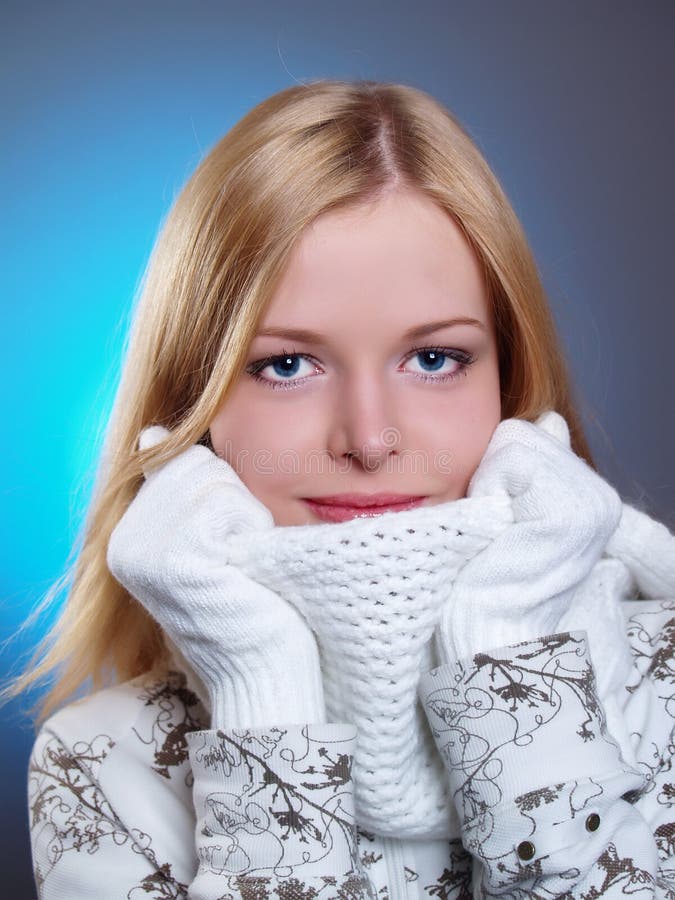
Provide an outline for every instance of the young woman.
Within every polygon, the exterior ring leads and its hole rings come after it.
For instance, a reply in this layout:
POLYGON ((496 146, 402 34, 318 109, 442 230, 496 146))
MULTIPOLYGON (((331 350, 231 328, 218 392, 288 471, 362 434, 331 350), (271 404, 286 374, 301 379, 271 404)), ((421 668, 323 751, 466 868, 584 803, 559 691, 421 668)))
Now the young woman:
POLYGON ((672 786, 674 539, 666 527, 626 503, 595 470, 581 427, 551 316, 525 236, 494 175, 456 119, 427 94, 399 84, 320 82, 289 88, 259 104, 218 143, 189 180, 166 220, 148 268, 67 603, 40 662, 11 688, 14 694, 58 666, 59 676, 44 703, 29 768, 29 811, 35 878, 40 898, 261 898, 674 897, 672 786), (95 691, 66 704, 89 676, 95 691))

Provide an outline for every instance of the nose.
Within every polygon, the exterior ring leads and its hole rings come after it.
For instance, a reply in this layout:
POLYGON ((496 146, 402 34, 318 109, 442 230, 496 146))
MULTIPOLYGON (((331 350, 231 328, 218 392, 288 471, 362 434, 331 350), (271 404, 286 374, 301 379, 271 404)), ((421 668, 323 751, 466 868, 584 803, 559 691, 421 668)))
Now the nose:
POLYGON ((382 467, 390 456, 397 453, 401 438, 401 434, 396 417, 394 397, 382 378, 373 373, 361 373, 344 382, 337 391, 328 439, 328 451, 336 459, 355 459, 366 471, 376 471, 382 467))

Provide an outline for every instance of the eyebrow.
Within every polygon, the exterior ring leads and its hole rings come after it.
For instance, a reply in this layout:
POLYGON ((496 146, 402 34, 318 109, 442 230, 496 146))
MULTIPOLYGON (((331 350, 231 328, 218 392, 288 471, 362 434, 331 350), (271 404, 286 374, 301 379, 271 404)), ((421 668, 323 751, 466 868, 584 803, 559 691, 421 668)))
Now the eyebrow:
MULTIPOLYGON (((420 338, 441 329, 461 325, 469 325, 477 327, 483 331, 487 331, 485 324, 480 320, 469 317, 455 317, 455 318, 428 323, 413 327, 404 333, 403 340, 420 338)), ((305 329, 277 327, 271 326, 257 332, 256 336, 261 337, 265 336, 287 338, 291 340, 303 341, 308 343, 325 344, 329 342, 329 336, 325 333, 309 331, 305 329)))

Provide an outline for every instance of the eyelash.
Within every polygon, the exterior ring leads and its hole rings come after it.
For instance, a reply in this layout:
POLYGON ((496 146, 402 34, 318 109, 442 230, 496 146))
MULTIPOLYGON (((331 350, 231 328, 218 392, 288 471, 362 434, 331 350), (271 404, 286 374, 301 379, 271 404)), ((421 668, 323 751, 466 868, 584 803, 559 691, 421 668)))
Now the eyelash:
MULTIPOLYGON (((422 352, 433 352, 440 353, 452 359, 460 364, 458 369, 454 372, 439 376, 422 373, 412 373, 420 380, 426 382, 446 383, 468 374, 468 370, 476 358, 470 353, 452 348, 436 346, 424 346, 413 348, 406 358, 405 362, 422 352)), ((284 360, 288 357, 299 357, 317 364, 311 355, 282 349, 282 353, 269 356, 251 363, 246 367, 246 372, 256 380, 273 390, 293 389, 307 380, 311 375, 291 381, 287 380, 273 381, 258 374, 267 366, 279 360, 284 360)))

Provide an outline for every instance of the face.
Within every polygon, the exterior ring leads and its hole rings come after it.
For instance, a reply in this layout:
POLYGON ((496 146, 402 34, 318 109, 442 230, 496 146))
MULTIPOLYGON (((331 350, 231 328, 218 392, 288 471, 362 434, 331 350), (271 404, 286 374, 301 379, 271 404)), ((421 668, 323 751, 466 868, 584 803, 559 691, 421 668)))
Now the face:
POLYGON ((453 220, 424 193, 397 189, 374 203, 323 213, 301 236, 249 349, 246 365, 209 428, 214 451, 232 466, 249 490, 271 511, 276 525, 312 524, 464 498, 470 480, 501 417, 497 346, 491 308, 477 259, 453 220))

